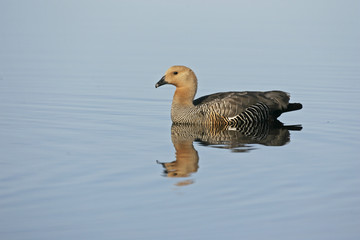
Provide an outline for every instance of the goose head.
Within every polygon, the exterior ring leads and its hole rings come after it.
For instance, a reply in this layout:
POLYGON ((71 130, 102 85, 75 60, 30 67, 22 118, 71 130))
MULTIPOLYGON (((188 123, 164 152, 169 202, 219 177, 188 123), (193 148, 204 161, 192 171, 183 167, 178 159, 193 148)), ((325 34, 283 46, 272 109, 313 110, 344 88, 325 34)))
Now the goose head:
POLYGON ((193 71, 189 68, 184 66, 173 66, 168 69, 163 77, 156 83, 155 87, 157 88, 161 86, 166 84, 170 84, 175 86, 178 88, 182 88, 190 90, 195 90, 196 92, 197 86, 197 80, 196 76, 193 71))

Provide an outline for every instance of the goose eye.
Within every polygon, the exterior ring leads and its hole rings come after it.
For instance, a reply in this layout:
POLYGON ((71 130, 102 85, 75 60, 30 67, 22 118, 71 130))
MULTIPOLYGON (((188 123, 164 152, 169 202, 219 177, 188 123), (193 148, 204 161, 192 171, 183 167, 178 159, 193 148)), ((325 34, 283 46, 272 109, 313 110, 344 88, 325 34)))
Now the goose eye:
POLYGON ((172 73, 175 75, 177 75, 179 73, 175 71, 175 72, 172 73))

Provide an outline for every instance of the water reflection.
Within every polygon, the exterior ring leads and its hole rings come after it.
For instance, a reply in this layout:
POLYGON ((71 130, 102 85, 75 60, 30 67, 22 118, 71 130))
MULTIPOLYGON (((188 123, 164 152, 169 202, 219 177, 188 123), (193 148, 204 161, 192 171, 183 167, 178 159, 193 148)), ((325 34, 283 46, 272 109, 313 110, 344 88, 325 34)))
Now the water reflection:
MULTIPOLYGON (((255 149, 254 144, 259 144, 269 146, 282 146, 290 142, 290 135, 289 131, 299 131, 302 129, 301 125, 284 126, 280 121, 271 124, 265 123, 247 126, 236 129, 232 129, 209 127, 193 125, 177 125, 173 124, 171 128, 171 137, 175 150, 176 160, 172 162, 157 162, 164 167, 164 174, 168 177, 188 177, 193 173, 197 172, 199 165, 199 157, 198 153, 194 147, 193 142, 198 142, 201 146, 229 149, 233 152, 246 152, 255 149)), ((176 185, 187 185, 193 183, 192 179, 180 182, 176 185)))

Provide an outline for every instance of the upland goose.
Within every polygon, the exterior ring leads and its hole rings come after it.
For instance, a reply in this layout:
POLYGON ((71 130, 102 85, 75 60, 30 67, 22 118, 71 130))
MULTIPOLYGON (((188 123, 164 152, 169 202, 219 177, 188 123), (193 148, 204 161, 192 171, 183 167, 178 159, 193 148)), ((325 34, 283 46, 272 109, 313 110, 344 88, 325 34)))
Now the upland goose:
POLYGON ((233 127, 237 127, 246 124, 257 123, 267 121, 275 121, 282 113, 301 109, 303 104, 297 103, 289 103, 290 97, 288 93, 281 91, 268 91, 264 92, 256 91, 232 92, 220 92, 204 96, 194 100, 197 89, 197 78, 193 71, 189 68, 184 66, 173 66, 168 69, 163 77, 155 85, 156 88, 165 84, 173 84, 176 88, 173 98, 171 109, 171 118, 174 124, 193 124, 216 125, 233 127))

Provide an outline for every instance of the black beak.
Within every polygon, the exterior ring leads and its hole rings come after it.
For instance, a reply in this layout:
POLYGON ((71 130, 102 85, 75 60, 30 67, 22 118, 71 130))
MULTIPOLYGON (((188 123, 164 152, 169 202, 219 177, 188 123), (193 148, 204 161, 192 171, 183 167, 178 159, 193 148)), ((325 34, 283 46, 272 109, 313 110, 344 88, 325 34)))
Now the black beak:
POLYGON ((157 88, 163 85, 167 84, 169 83, 165 81, 165 76, 164 76, 156 83, 155 88, 157 88))

